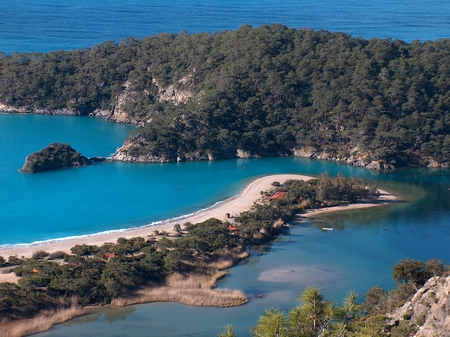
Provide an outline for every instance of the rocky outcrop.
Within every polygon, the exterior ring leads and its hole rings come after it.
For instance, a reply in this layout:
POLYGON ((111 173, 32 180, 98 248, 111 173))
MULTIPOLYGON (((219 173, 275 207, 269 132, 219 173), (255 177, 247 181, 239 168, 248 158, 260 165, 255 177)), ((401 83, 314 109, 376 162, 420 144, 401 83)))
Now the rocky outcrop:
POLYGON ((443 336, 450 337, 450 276, 448 277, 435 277, 430 279, 423 287, 418 290, 411 300, 406 303, 391 316, 390 326, 398 325, 401 321, 406 322, 416 329, 415 337, 426 337, 443 336))
POLYGON ((252 154, 248 151, 245 151, 241 149, 235 149, 237 150, 229 149, 218 154, 214 155, 202 150, 181 153, 174 155, 162 155, 146 154, 145 146, 139 145, 140 140, 137 139, 126 142, 123 146, 118 148, 114 154, 110 158, 111 160, 118 161, 132 162, 149 163, 162 163, 173 162, 196 161, 210 161, 219 159, 240 158, 248 159, 251 158, 261 158, 261 156, 252 154))
POLYGON ((153 78, 152 82, 158 89, 158 97, 159 101, 164 101, 173 103, 174 105, 185 104, 187 103, 188 99, 194 96, 194 83, 193 78, 195 77, 191 74, 179 80, 175 85, 173 84, 167 86, 163 86, 159 83, 157 79, 153 78))
POLYGON ((86 166, 92 163, 88 158, 83 156, 67 144, 57 143, 53 143, 45 148, 37 152, 31 154, 27 157, 24 166, 19 170, 22 172, 33 173, 61 168, 86 166))
MULTIPOLYGON (((147 123, 151 122, 153 118, 153 114, 148 112, 142 116, 131 116, 127 110, 127 103, 137 103, 139 99, 140 93, 132 89, 128 80, 122 86, 122 90, 116 97, 116 104, 109 110, 97 109, 90 113, 90 116, 100 117, 115 122, 139 126, 142 126, 147 123)), ((152 82, 156 87, 158 92, 157 99, 161 102, 168 102, 175 105, 184 104, 192 97, 194 97, 194 88, 193 75, 189 75, 179 80, 176 84, 171 84, 167 86, 161 85, 156 78, 153 78, 152 82)), ((144 160, 143 158, 132 160, 131 159, 126 161, 139 161, 144 160)), ((150 91, 145 89, 143 94, 149 95, 150 91)))
POLYGON ((430 157, 429 156, 426 160, 425 166, 431 168, 449 168, 449 164, 447 163, 442 163, 442 164, 437 162, 437 161, 430 157))
POLYGON ((113 122, 126 124, 140 126, 152 119, 147 116, 147 120, 142 120, 142 118, 130 116, 126 110, 127 103, 136 103, 138 100, 138 93, 130 88, 130 84, 127 80, 122 86, 122 91, 116 95, 116 104, 109 110, 100 109, 96 109, 88 115, 103 118, 113 122))
MULTIPOLYGON (((127 80, 122 86, 122 90, 115 98, 116 104, 109 109, 96 108, 95 110, 87 110, 71 108, 52 109, 46 108, 24 107, 16 107, 6 104, 0 103, 0 111, 10 113, 29 113, 47 115, 59 115, 76 116, 89 115, 89 116, 102 118, 114 122, 138 126, 142 126, 147 122, 151 121, 151 114, 145 116, 145 118, 137 117, 133 117, 128 114, 126 110, 126 105, 128 102, 135 103, 138 101, 138 93, 130 89, 130 84, 127 80)), ((67 102, 67 106, 69 106, 74 102, 67 102)))
POLYGON ((364 168, 372 170, 393 170, 394 166, 389 164, 382 160, 375 160, 371 159, 371 155, 368 153, 363 153, 359 151, 358 147, 356 147, 350 151, 349 151, 347 155, 342 155, 338 156, 330 153, 317 151, 314 147, 303 147, 299 149, 293 149, 294 156, 315 159, 333 161, 350 165, 364 168))
POLYGON ((137 146, 132 142, 126 142, 122 147, 118 148, 114 154, 110 158, 111 160, 116 161, 132 162, 143 163, 164 163, 173 162, 196 161, 209 161, 218 159, 211 154, 200 150, 192 152, 171 156, 164 155, 144 154, 141 153, 139 146, 137 146))
POLYGON ((29 113, 47 115, 58 115, 79 116, 83 114, 83 111, 78 111, 74 109, 69 108, 55 109, 40 108, 26 107, 16 107, 0 103, 0 111, 10 113, 29 113))
POLYGON ((252 154, 248 151, 243 150, 241 149, 237 149, 236 152, 236 157, 239 158, 247 159, 252 158, 261 158, 261 156, 256 155, 252 154))

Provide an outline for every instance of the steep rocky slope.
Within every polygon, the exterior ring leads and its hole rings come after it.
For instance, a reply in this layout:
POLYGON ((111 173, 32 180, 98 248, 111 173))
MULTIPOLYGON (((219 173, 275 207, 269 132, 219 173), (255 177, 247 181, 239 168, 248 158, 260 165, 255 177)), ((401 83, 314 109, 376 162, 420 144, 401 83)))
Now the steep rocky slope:
POLYGON ((396 325, 400 322, 409 322, 409 324, 417 329, 417 331, 414 336, 419 337, 433 337, 437 336, 446 337, 450 337, 450 276, 448 277, 435 277, 430 279, 423 287, 418 290, 411 300, 406 303, 392 315, 391 325, 396 325))

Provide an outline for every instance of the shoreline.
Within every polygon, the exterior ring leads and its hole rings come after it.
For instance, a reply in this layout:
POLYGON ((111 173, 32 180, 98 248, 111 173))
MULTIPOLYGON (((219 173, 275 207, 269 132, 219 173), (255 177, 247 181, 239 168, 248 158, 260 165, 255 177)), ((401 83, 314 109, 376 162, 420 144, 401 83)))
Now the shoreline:
MULTIPOLYGON (((119 237, 131 238, 132 237, 146 237, 152 234, 155 230, 169 232, 173 232, 173 226, 178 223, 182 225, 187 222, 196 223, 204 221, 210 218, 216 218, 220 220, 225 220, 225 214, 229 212, 233 216, 250 209, 253 205, 261 196, 261 191, 265 191, 271 188, 274 181, 283 182, 290 179, 305 180, 315 179, 313 177, 297 174, 278 174, 258 178, 245 185, 238 194, 207 208, 194 213, 155 223, 136 228, 118 230, 67 238, 55 239, 28 244, 19 244, 0 248, 0 255, 6 259, 10 256, 24 257, 27 258, 31 257, 33 253, 39 250, 44 250, 50 253, 58 251, 63 251, 70 254, 70 250, 73 246, 85 244, 100 246, 106 242, 116 242, 119 237)), ((380 189, 380 198, 375 202, 371 202, 309 210, 301 214, 302 217, 312 217, 324 212, 335 211, 348 210, 371 207, 388 203, 397 198, 393 195, 380 189)))

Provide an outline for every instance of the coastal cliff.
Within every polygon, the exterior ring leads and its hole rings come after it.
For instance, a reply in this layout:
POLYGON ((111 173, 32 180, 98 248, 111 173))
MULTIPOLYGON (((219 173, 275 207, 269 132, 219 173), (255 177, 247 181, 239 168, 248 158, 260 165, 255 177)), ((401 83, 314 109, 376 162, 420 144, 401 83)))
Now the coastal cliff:
POLYGON ((20 170, 20 172, 29 173, 34 173, 61 168, 76 167, 86 166, 91 164, 91 162, 88 158, 83 156, 67 144, 57 143, 53 143, 45 148, 37 152, 31 154, 27 157, 24 165, 20 170))
POLYGON ((407 302, 391 316, 391 326, 397 325, 401 322, 409 324, 416 331, 414 335, 416 337, 450 336, 450 276, 446 277, 434 277, 428 280, 424 286, 418 290, 411 300, 407 302))

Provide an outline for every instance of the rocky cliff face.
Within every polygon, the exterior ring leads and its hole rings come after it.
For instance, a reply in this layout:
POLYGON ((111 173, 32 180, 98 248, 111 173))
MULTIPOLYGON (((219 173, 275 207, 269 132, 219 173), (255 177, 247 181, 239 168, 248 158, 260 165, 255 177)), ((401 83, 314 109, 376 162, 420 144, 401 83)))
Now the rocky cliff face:
POLYGON ((176 84, 172 84, 165 87, 161 85, 157 79, 153 78, 153 83, 158 89, 158 97, 159 101, 164 101, 173 103, 174 105, 185 104, 187 103, 188 99, 194 97, 194 86, 193 75, 191 74, 179 80, 176 84))
MULTIPOLYGON (((130 84, 127 80, 122 86, 122 90, 116 97, 116 104, 109 110, 96 109, 89 115, 91 116, 100 117, 115 122, 133 125, 141 126, 152 121, 152 114, 147 114, 144 116, 130 116, 126 108, 127 103, 137 103, 139 94, 130 88, 130 84)), ((153 78, 153 83, 156 87, 158 92, 157 99, 161 102, 168 102, 175 105, 184 104, 191 98, 194 97, 194 90, 193 75, 188 75, 177 82, 177 83, 166 86, 162 86, 156 78, 153 78)), ((145 161, 145 158, 136 158, 132 160, 131 159, 126 161, 145 161)), ((144 93, 148 95, 150 91, 145 88, 144 93)))
MULTIPOLYGON (((232 153, 228 150, 218 149, 221 155, 211 155, 199 150, 189 153, 175 154, 171 156, 157 156, 145 154, 141 155, 132 155, 129 150, 132 145, 128 143, 118 149, 113 156, 113 160, 135 162, 166 162, 200 160, 211 160, 227 158, 259 158, 260 156, 238 148, 232 153)), ((290 154, 282 154, 315 159, 334 161, 373 170, 391 170, 395 167, 382 160, 373 160, 371 153, 360 151, 357 147, 345 151, 345 155, 338 155, 316 150, 312 147, 293 148, 290 154)), ((97 108, 88 115, 106 119, 110 121, 138 126, 142 126, 151 122, 154 116, 151 112, 141 116, 131 116, 126 109, 127 103, 136 103, 139 99, 139 93, 130 89, 130 84, 127 80, 122 86, 122 90, 115 98, 115 105, 108 109, 97 108)), ((161 85, 157 79, 153 78, 153 84, 157 89, 157 99, 162 102, 168 102, 175 105, 184 104, 190 99, 200 100, 203 92, 195 92, 194 74, 189 74, 175 83, 165 86, 161 85)), ((0 103, 0 111, 12 113, 32 113, 50 115, 68 115, 75 116, 86 115, 86 111, 79 111, 73 108, 53 109, 25 107, 18 108, 0 103)), ((449 168, 448 163, 441 164, 430 157, 417 157, 407 165, 424 166, 434 168, 449 168)), ((145 91, 146 95, 150 93, 146 88, 145 91)))
POLYGON ((37 152, 31 154, 27 157, 24 166, 19 170, 22 172, 29 173, 33 173, 60 168, 85 166, 91 164, 91 161, 76 151, 68 144, 56 143, 52 143, 47 147, 37 152))
POLYGON ((164 163, 173 162, 196 161, 210 161, 220 159, 239 158, 243 158, 247 159, 252 158, 261 158, 261 156, 255 155, 241 149, 237 149, 236 151, 224 151, 219 155, 214 156, 213 154, 200 150, 169 156, 167 155, 159 155, 141 154, 141 146, 132 141, 128 141, 123 146, 119 147, 116 151, 110 158, 111 160, 128 162, 149 163, 164 163))
MULTIPOLYGON (((311 147, 303 147, 301 148, 292 150, 294 155, 299 157, 310 158, 333 161, 364 168, 372 170, 392 170, 395 168, 393 165, 389 164, 382 160, 372 160, 372 154, 368 152, 363 152, 357 147, 350 150, 347 155, 342 156, 338 156, 325 152, 321 152, 311 147)), ((421 158, 416 158, 417 166, 424 166, 432 168, 449 168, 448 163, 440 164, 430 157, 419 157, 421 158)))
POLYGON ((350 151, 348 155, 338 157, 332 154, 325 152, 320 152, 311 147, 304 147, 302 148, 293 150, 294 156, 324 160, 334 161, 346 164, 369 169, 374 170, 391 170, 395 168, 392 165, 388 164, 383 161, 378 160, 372 160, 369 153, 364 153, 360 152, 358 148, 355 148, 350 151))
POLYGON ((126 124, 140 126, 152 119, 142 120, 141 118, 130 116, 126 110, 126 103, 129 102, 135 103, 138 100, 137 96, 137 92, 130 89, 130 84, 127 80, 122 86, 122 90, 116 97, 116 104, 112 106, 110 110, 106 110, 98 108, 89 114, 91 116, 103 118, 113 122, 126 124))
POLYGON ((140 154, 139 148, 132 142, 126 142, 122 147, 118 148, 114 154, 110 158, 111 160, 120 161, 130 162, 145 163, 166 163, 171 162, 194 161, 203 161, 214 160, 218 159, 212 155, 201 150, 188 153, 185 153, 181 155, 175 155, 171 156, 163 155, 140 154))
POLYGON ((56 109, 37 108, 27 107, 21 107, 17 108, 12 106, 1 103, 0 104, 0 111, 11 113, 30 113, 46 115, 63 115, 78 116, 82 115, 82 112, 70 108, 56 109))
POLYGON ((417 292, 410 301, 407 302, 392 315, 390 324, 395 325, 402 321, 406 321, 417 330, 415 337, 430 337, 441 336, 450 337, 450 276, 448 277, 436 277, 432 278, 421 288, 417 292))

